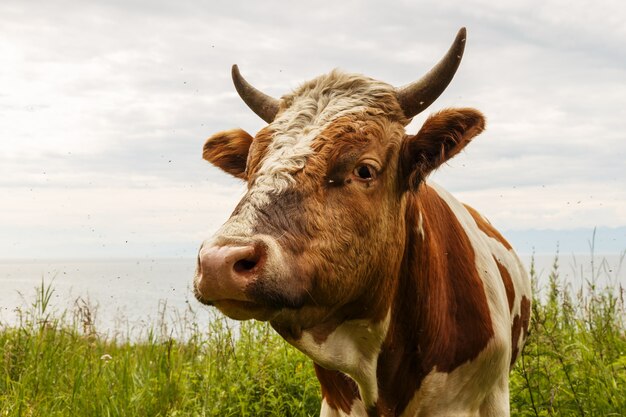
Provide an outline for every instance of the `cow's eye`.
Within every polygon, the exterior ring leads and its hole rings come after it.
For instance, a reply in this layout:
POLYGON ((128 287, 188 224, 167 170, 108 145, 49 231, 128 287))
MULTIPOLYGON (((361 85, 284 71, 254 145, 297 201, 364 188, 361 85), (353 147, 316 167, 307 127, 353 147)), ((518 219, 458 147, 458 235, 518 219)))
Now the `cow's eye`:
POLYGON ((370 181, 374 180, 376 176, 376 172, 374 168, 370 165, 366 164, 361 164, 356 167, 353 173, 358 179, 365 181, 370 181))

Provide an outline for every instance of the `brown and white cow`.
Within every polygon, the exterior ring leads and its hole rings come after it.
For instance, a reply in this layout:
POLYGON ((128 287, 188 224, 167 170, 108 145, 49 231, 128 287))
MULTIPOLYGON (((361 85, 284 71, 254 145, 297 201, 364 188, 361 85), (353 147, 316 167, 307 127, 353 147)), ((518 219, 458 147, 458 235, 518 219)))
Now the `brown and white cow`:
POLYGON ((321 416, 509 416, 508 373, 526 339, 530 310, 530 285, 526 272, 510 245, 485 218, 427 179, 428 174, 462 150, 485 127, 482 113, 470 108, 445 109, 430 116, 416 135, 405 134, 405 125, 439 96, 451 80, 459 64, 465 45, 465 32, 462 28, 446 56, 422 79, 401 89, 363 76, 334 71, 306 83, 277 101, 248 85, 234 65, 233 77, 237 90, 247 104, 269 124, 253 137, 241 129, 218 133, 205 142, 203 158, 247 183, 247 191, 228 221, 200 249, 194 288, 199 301, 216 307, 231 318, 269 321, 279 334, 314 361, 323 396, 321 416))

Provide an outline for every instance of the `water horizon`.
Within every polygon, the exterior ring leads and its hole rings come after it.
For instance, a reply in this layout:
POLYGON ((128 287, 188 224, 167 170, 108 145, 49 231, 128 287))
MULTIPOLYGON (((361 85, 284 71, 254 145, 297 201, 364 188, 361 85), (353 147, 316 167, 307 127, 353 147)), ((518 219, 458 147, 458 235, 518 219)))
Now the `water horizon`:
MULTIPOLYGON (((189 257, 168 258, 118 258, 0 259, 0 326, 13 326, 18 324, 20 311, 28 309, 36 299, 36 290, 42 285, 51 285, 54 291, 51 303, 52 310, 58 313, 69 312, 81 305, 89 305, 95 315, 95 328, 99 333, 117 337, 136 337, 140 332, 164 319, 172 323, 183 314, 193 318, 200 328, 208 324, 215 313, 213 308, 201 305, 193 296, 192 285, 197 259, 189 257)), ((593 263, 591 254, 558 254, 559 278, 574 290, 585 287, 592 280, 600 287, 626 287, 625 252, 594 254, 593 263)), ((556 254, 519 254, 528 271, 533 258, 540 292, 546 287, 556 254)))

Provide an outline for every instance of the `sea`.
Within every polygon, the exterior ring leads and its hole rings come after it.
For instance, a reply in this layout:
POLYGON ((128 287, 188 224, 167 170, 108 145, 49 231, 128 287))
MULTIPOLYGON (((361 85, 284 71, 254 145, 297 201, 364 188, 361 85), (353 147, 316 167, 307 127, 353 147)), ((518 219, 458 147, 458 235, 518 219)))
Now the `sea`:
POLYGON ((66 313, 64 319, 71 322, 76 313, 89 311, 90 317, 79 316, 79 320, 89 319, 98 333, 120 338, 135 338, 143 336, 146 331, 165 321, 171 323, 174 331, 178 330, 175 325, 181 318, 192 319, 201 326, 206 325, 214 314, 209 307, 201 305, 193 296, 192 285, 196 264, 196 259, 65 259, 43 260, 0 260, 0 325, 16 327, 32 308, 36 300, 41 297, 41 291, 49 288, 52 293, 46 309, 54 318, 66 313))
MULTIPOLYGON (((196 301, 192 292, 192 282, 196 265, 196 259, 159 259, 66 259, 44 260, 0 260, 0 326, 17 326, 33 306, 42 289, 50 288, 51 294, 45 313, 59 316, 65 313, 65 319, 70 320, 87 306, 90 315, 89 319, 98 333, 116 337, 135 338, 145 336, 146 330, 160 323, 169 322, 173 337, 184 337, 184 330, 177 334, 176 323, 182 319, 194 321, 201 330, 216 316, 213 308, 204 306, 196 301)), ((532 264, 538 278, 537 287, 543 292, 547 286, 549 276, 556 261, 560 279, 574 292, 593 284, 598 288, 608 287, 620 292, 620 288, 626 288, 626 264, 624 254, 598 254, 594 255, 560 254, 556 260, 554 254, 522 254, 521 258, 529 270, 532 264)))

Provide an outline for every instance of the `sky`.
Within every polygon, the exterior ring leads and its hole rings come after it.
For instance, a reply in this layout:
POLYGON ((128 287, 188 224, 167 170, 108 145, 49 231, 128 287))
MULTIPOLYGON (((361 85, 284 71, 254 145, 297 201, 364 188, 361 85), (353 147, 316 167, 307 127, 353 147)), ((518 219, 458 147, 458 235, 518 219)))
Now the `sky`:
POLYGON ((484 0, 379 2, 375 1, 258 2, 218 1, 1 1, 0 8, 0 258, 195 257, 199 244, 225 221, 244 192, 244 185, 200 159, 205 138, 221 130, 240 127, 253 134, 265 125, 237 96, 230 78, 230 65, 237 63, 245 77, 258 88, 278 98, 305 81, 336 68, 360 73, 400 86, 417 79, 442 57, 460 27, 467 27, 468 35, 464 58, 454 80, 438 100, 406 128, 415 134, 428 114, 445 107, 476 107, 487 116, 487 129, 461 154, 430 177, 484 214, 522 252, 553 252, 558 244, 561 251, 587 252, 595 227, 596 251, 618 253, 626 249, 626 3, 622 1, 548 1, 498 2, 484 0))

